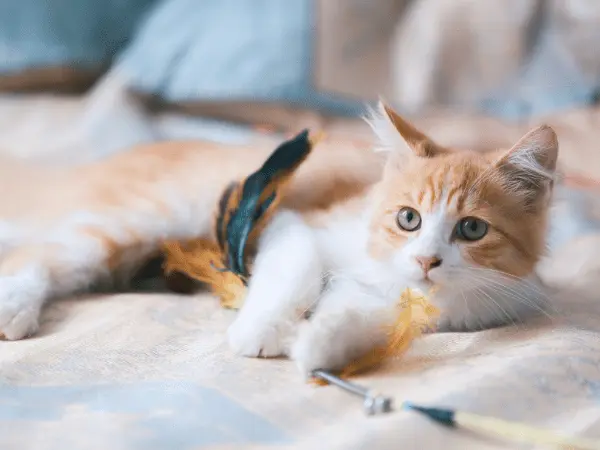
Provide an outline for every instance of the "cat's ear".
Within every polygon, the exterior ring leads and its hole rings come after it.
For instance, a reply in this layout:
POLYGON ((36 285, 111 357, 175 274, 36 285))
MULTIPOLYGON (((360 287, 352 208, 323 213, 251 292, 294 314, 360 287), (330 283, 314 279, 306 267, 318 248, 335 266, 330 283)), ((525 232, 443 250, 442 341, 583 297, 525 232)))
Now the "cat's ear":
POLYGON ((558 142, 557 135, 551 127, 544 125, 530 131, 525 135, 508 151, 501 156, 495 163, 507 187, 514 193, 532 201, 542 198, 551 190, 555 178, 558 153, 558 142))
POLYGON ((371 109, 366 120, 374 132, 379 141, 378 149, 392 153, 403 155, 413 154, 422 157, 431 157, 436 153, 437 145, 429 138, 404 119, 387 104, 380 100, 376 109, 371 109))

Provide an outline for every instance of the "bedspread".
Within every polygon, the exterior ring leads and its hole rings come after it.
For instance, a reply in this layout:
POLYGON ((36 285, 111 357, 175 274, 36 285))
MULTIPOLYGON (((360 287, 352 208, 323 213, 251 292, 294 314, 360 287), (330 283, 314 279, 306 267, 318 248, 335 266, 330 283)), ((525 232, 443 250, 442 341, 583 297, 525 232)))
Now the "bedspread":
MULTIPOLYGON (((56 301, 44 314, 40 333, 34 338, 19 342, 0 342, 0 449, 172 449, 288 449, 508 448, 507 444, 439 427, 414 414, 398 410, 386 416, 365 417, 360 401, 333 387, 317 387, 302 380, 292 363, 284 359, 248 359, 232 355, 225 341, 225 331, 235 312, 221 309, 210 295, 187 297, 159 294, 120 294, 56 301)), ((394 397, 398 405, 403 399, 459 408, 600 438, 600 298, 600 264, 594 265, 593 251, 600 248, 600 235, 572 235, 556 253, 560 256, 542 267, 544 277, 557 288, 578 288, 562 295, 563 305, 574 310, 568 319, 546 318, 527 324, 474 333, 431 334, 418 341, 407 355, 359 381, 394 397), (581 299, 592 300, 583 308, 577 309, 581 299)), ((80 122, 66 120, 65 115, 78 116, 79 103, 74 99, 0 98, 0 143, 8 153, 43 160, 43 136, 57 145, 49 146, 57 160, 99 152, 90 144, 89 129, 74 131, 80 122), (42 116, 45 127, 31 133, 42 116), (60 133, 68 128, 70 134, 61 141, 60 133)), ((585 144, 571 143, 563 160, 569 168, 579 164, 585 173, 600 175, 596 137, 585 144), (581 163, 583 153, 591 155, 581 163)), ((138 134, 110 144, 111 152, 137 140, 150 140, 158 122, 145 122, 132 112, 138 134)), ((592 112, 587 120, 562 129, 567 141, 575 136, 597 136, 592 112)), ((226 129, 220 124, 217 132, 233 139, 249 137, 237 128, 226 129)), ((88 118, 87 126, 112 123, 88 118)), ((515 131, 498 133, 503 140, 515 131)))

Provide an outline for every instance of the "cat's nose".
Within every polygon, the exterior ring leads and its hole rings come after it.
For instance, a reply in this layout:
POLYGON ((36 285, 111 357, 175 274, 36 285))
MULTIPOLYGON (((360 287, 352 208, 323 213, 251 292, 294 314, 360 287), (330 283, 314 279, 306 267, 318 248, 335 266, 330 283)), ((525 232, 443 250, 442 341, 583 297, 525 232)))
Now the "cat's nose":
POLYGON ((425 273, 428 274, 431 269, 439 267, 442 263, 442 259, 435 256, 428 257, 420 256, 414 257, 425 273))

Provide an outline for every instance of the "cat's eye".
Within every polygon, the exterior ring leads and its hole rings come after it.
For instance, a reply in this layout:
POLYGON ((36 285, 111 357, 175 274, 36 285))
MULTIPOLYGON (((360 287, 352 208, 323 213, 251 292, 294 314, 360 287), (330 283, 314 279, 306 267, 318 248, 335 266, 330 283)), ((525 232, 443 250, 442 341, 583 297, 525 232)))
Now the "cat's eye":
POLYGON ((413 208, 409 207, 404 207, 397 213, 397 222, 399 227, 406 231, 410 232, 415 231, 419 229, 421 225, 421 217, 419 213, 413 208))
POLYGON ((484 221, 480 219, 473 217, 467 217, 462 219, 457 223, 455 232, 457 238, 468 241, 476 241, 481 239, 487 234, 488 230, 488 224, 484 221))

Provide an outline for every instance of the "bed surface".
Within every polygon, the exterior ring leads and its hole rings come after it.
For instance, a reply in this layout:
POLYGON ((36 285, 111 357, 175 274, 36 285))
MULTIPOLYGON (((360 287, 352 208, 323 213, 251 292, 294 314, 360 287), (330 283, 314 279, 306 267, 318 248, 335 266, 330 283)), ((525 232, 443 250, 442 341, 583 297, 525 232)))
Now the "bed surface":
MULTIPOLYGON (((5 449, 238 449, 287 448, 291 449, 508 448, 505 442, 494 442, 436 426, 414 414, 398 411, 383 417, 366 418, 358 400, 332 387, 316 387, 303 381, 290 361, 237 358, 229 350, 223 336, 235 313, 221 309, 214 298, 207 295, 192 297, 156 294, 129 294, 91 297, 55 302, 44 313, 41 331, 35 338, 19 342, 0 342, 0 448, 5 449)), ((592 234, 570 238, 554 260, 543 267, 545 279, 558 287, 578 287, 563 296, 565 304, 577 305, 579 299, 596 297, 595 313, 574 314, 569 320, 541 320, 530 324, 475 333, 429 335, 417 343, 407 356, 359 382, 402 400, 450 406, 600 438, 600 265, 589 264, 594 248, 600 249, 600 236, 592 234)), ((0 97, 0 145, 4 152, 47 163, 82 162, 111 153, 134 143, 172 136, 204 137, 236 142, 259 139, 254 133, 236 126, 211 123, 193 127, 184 119, 167 116, 148 120, 133 106, 110 90, 92 100, 54 97, 0 97), (112 130, 105 141, 97 138, 112 130)), ((598 197, 593 177, 600 179, 599 111, 572 111, 543 121, 556 126, 561 142, 561 164, 571 176, 569 182, 587 186, 591 203, 598 197)), ((533 124, 506 125, 486 118, 451 118, 441 115, 418 122, 441 142, 484 146, 495 140, 508 144, 533 124)), ((353 124, 330 124, 330 137, 347 136, 353 124)), ((362 130, 353 138, 365 139, 362 130)))

